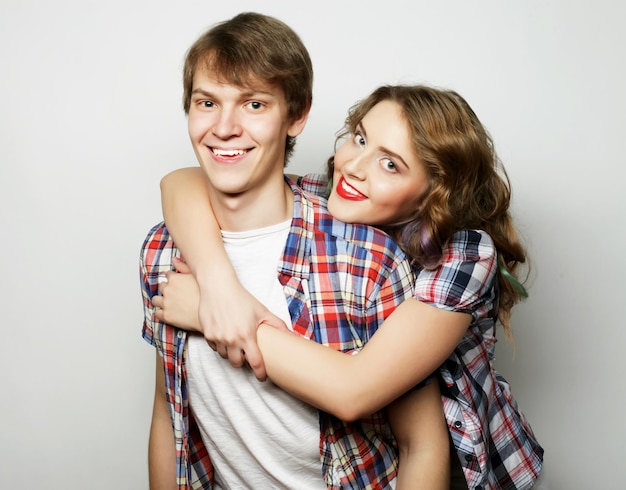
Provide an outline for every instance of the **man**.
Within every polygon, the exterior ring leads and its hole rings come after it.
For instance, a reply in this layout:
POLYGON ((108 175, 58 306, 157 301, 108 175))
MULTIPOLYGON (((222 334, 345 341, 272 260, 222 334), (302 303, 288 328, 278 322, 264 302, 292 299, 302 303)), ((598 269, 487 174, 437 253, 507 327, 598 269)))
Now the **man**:
MULTIPOLYGON (((283 168, 297 137, 305 126, 312 98, 312 67, 308 53, 296 34, 280 20, 249 12, 212 27, 189 49, 184 70, 184 106, 187 114, 190 139, 199 162, 208 178, 210 198, 228 253, 242 283, 272 311, 293 327, 294 333, 348 351, 360 348, 363 342, 354 332, 370 335, 403 299, 411 297, 411 270, 400 249, 382 233, 364 226, 343 224, 330 217, 322 200, 305 194, 283 178, 283 168)), ((395 478, 397 459, 389 427, 380 412, 356 423, 344 423, 293 398, 270 383, 259 383, 249 370, 234 369, 207 346, 205 340, 157 321, 151 299, 158 293, 158 284, 178 253, 163 223, 152 228, 142 247, 141 273, 145 312, 143 337, 157 348, 156 383, 149 451, 151 488, 277 488, 321 489, 327 487, 384 488, 395 478)))

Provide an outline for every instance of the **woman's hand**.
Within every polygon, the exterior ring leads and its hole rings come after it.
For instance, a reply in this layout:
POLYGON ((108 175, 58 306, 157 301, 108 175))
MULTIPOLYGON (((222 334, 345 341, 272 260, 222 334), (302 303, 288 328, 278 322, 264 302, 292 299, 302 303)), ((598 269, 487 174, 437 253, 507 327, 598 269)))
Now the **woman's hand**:
POLYGON ((180 274, 175 271, 169 271, 166 275, 166 280, 159 284, 160 295, 154 296, 151 301, 155 307, 155 316, 161 321, 178 327, 185 330, 203 333, 198 318, 198 307, 200 300, 200 294, 197 282, 191 274, 180 274))
POLYGON ((263 322, 281 330, 288 330, 285 324, 280 318, 273 314, 243 287, 237 280, 231 280, 226 277, 209 289, 201 289, 191 274, 187 265, 181 259, 174 259, 174 265, 177 272, 168 272, 167 276, 168 282, 159 286, 164 300, 153 299, 153 303, 163 309, 157 311, 157 318, 187 330, 201 332, 211 347, 219 353, 221 357, 228 359, 233 367, 241 367, 246 364, 250 366, 257 378, 262 381, 267 377, 262 355, 257 344, 256 334, 258 326, 263 322))

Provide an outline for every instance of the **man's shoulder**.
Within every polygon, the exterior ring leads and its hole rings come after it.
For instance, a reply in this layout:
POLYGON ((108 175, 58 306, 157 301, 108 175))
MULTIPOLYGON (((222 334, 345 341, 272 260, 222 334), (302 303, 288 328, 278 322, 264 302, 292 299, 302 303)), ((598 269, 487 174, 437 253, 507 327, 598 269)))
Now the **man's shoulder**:
POLYGON ((168 231, 164 221, 162 221, 152 226, 147 233, 142 246, 142 249, 158 248, 162 248, 172 241, 171 237, 168 231))
POLYGON ((147 268, 170 267, 175 249, 174 243, 170 235, 164 222, 160 222, 152 227, 147 234, 142 245, 141 252, 141 261, 143 266, 147 268))

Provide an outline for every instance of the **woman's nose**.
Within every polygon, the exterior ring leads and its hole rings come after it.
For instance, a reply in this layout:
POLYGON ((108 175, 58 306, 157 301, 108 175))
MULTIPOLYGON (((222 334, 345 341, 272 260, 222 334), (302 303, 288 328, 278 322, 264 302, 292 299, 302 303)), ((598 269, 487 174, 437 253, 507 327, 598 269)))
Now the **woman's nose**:
POLYGON ((364 152, 360 152, 344 164, 344 172, 348 175, 358 180, 365 180, 367 172, 368 157, 364 152))

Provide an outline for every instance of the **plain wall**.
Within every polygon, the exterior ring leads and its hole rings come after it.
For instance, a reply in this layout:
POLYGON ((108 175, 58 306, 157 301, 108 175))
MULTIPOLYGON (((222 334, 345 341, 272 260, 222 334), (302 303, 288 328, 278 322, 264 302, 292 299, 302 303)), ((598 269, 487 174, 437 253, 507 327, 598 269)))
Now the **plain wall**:
POLYGON ((300 138, 290 171, 298 173, 322 169, 349 106, 381 83, 422 82, 454 89, 465 96, 492 134, 513 183, 513 210, 533 261, 531 297, 514 311, 515 350, 503 340, 498 344, 497 365, 511 383, 516 396, 546 450, 546 475, 551 489, 621 489, 626 479, 623 412, 626 401, 623 378, 625 333, 621 312, 626 274, 623 183, 626 179, 623 143, 626 126, 625 4, 616 0, 444 1, 327 2, 111 0, 102 3, 79 0, 3 0, 0 4, 0 251, 3 273, 0 282, 1 345, 0 350, 0 489, 147 489, 147 441, 153 394, 154 350, 140 338, 142 315, 138 270, 139 248, 148 229, 160 219, 159 179, 175 167, 195 165, 181 105, 181 67, 185 50, 206 27, 248 9, 277 16, 297 30, 310 50, 315 70, 315 101, 307 128, 300 138))

